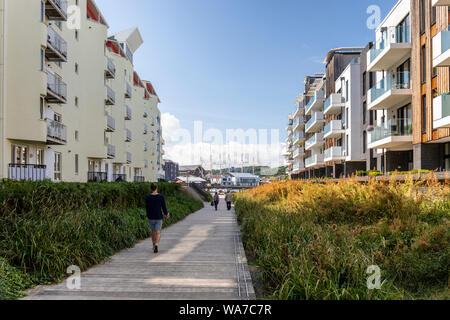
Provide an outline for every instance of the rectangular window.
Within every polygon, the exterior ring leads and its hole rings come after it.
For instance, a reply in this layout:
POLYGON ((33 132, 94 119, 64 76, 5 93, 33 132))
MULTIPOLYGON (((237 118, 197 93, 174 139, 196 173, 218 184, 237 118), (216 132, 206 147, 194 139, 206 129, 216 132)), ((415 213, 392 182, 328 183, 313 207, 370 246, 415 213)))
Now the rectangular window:
POLYGON ((426 133, 427 129, 427 97, 428 96, 424 95, 422 97, 422 132, 425 133, 426 133))
POLYGON ((45 4, 42 0, 41 3, 41 7, 40 16, 41 22, 45 22, 45 4))
POLYGON ((77 154, 75 154, 75 174, 78 175, 79 173, 79 155, 77 154))
POLYGON ((421 70, 422 74, 421 75, 421 79, 422 83, 425 83, 426 81, 426 70, 427 72, 426 65, 426 46, 424 45, 421 50, 421 70))
POLYGON ((365 130, 363 133, 363 153, 365 154, 367 151, 367 133, 365 130))
POLYGON ((363 124, 366 124, 367 122, 367 105, 366 101, 364 102, 363 103, 363 124))
POLYGON ((362 78, 363 84, 362 83, 363 90, 363 96, 365 96, 367 92, 367 74, 365 71, 363 74, 363 80, 362 78))
POLYGON ((44 120, 44 106, 45 108, 44 102, 44 98, 42 97, 40 97, 40 120, 44 120))
POLYGON ((346 135, 346 141, 345 145, 346 143, 345 149, 346 147, 346 156, 350 155, 349 154, 349 137, 350 136, 346 135))
POLYGON ((23 165, 28 164, 28 147, 24 146, 12 145, 12 163, 15 164, 19 164, 23 165))
POLYGON ((349 82, 347 79, 346 84, 346 102, 350 101, 349 100, 349 82))
POLYGON ((41 48, 40 53, 40 70, 43 71, 44 71, 45 65, 45 56, 44 49, 41 48))
POLYGON ((426 7, 426 0, 420 0, 420 17, 421 21, 420 24, 420 29, 421 33, 425 33, 425 25, 426 17, 425 13, 426 7))
POLYGON ((369 125, 374 125, 374 118, 373 111, 370 111, 369 114, 369 125))
POLYGON ((44 150, 42 149, 37 149, 36 160, 36 164, 39 165, 44 165, 44 150))
POLYGON ((433 6, 432 8, 431 23, 432 27, 435 23, 436 25, 437 17, 437 6, 433 6))
POLYGON ((78 141, 79 139, 79 133, 76 129, 75 134, 75 141, 78 141))
POLYGON ((61 153, 59 153, 55 152, 54 157, 54 180, 57 181, 61 181, 61 170, 62 166, 61 161, 62 163, 62 157, 61 153))

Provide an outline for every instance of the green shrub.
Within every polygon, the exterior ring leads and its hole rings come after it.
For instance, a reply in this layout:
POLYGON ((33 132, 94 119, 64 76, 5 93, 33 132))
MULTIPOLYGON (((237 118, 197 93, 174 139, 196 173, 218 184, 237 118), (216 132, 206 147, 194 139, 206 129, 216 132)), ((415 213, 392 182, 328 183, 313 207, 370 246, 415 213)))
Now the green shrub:
POLYGON ((338 183, 282 182, 260 187, 236 196, 236 211, 242 227, 244 244, 249 255, 261 269, 268 299, 405 299, 434 297, 436 292, 445 292, 448 285, 450 260, 450 188, 426 182, 427 189, 422 182, 410 182, 399 184, 393 182, 386 184, 375 180, 363 185, 353 181, 343 181, 338 183), (383 282, 380 290, 368 290, 366 270, 371 265, 379 265, 383 282))
MULTIPOLYGON (((0 216, 0 260, 6 267, 0 270, 0 298, 9 299, 21 296, 20 291, 33 285, 58 282, 66 276, 67 266, 76 265, 83 271, 96 264, 100 263, 120 250, 131 247, 138 241, 149 237, 150 233, 144 205, 145 196, 149 193, 149 183, 75 184, 67 183, 55 184, 48 182, 18 182, 4 181, 0 186, 0 200, 7 208, 3 207, 0 216)), ((171 217, 164 222, 165 227, 178 221, 203 207, 202 201, 192 199, 178 184, 159 184, 159 191, 165 195, 171 217)))

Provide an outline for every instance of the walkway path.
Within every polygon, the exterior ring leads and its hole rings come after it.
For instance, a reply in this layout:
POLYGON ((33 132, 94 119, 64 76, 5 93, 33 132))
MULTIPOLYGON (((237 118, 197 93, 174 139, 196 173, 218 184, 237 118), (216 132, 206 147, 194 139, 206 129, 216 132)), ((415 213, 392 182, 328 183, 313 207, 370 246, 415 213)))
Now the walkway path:
POLYGON ((189 216, 184 220, 164 230, 160 247, 160 253, 155 255, 152 251, 152 240, 146 240, 139 243, 133 248, 117 253, 109 262, 94 267, 81 275, 81 290, 69 290, 65 281, 59 285, 39 287, 31 291, 29 296, 24 299, 33 300, 95 300, 110 299, 203 300, 223 300, 256 299, 251 280, 236 218, 234 211, 226 211, 225 204, 222 198, 218 213, 208 203, 202 210, 189 216))

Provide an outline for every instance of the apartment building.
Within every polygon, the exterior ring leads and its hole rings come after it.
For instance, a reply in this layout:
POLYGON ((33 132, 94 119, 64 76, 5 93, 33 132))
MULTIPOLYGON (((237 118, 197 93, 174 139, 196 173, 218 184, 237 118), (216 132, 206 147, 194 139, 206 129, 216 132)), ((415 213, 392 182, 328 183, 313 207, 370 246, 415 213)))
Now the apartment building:
POLYGON ((366 166, 366 162, 362 154, 362 134, 360 87, 361 83, 360 66, 360 56, 363 48, 357 47, 345 48, 333 49, 329 51, 325 59, 327 84, 326 91, 326 98, 323 111, 325 120, 324 134, 325 142, 324 152, 325 172, 325 177, 332 177, 337 178, 354 174, 359 170, 365 170, 366 166))
POLYGON ((449 8, 445 1, 419 0, 400 0, 387 16, 376 31, 376 42, 367 54, 367 72, 376 72, 376 84, 368 91, 367 110, 376 112, 375 126, 368 129, 370 137, 368 148, 374 151, 377 169, 386 172, 398 170, 403 171, 415 169, 450 170, 449 162, 450 154, 450 136, 449 123, 445 123, 450 86, 448 54, 450 33, 448 32, 449 20, 449 8))
MULTIPOLYGON (((95 181, 156 181, 158 177, 158 161, 162 156, 161 142, 151 140, 152 119, 160 118, 158 107, 159 99, 150 82, 141 81, 134 68, 133 55, 143 42, 138 29, 134 28, 108 37, 108 24, 93 0, 16 0, 2 2, 2 26, 1 105, 1 142, 0 177, 20 180, 24 179, 78 182, 95 181), (74 29, 66 23, 69 18, 67 12, 75 12, 73 5, 80 10, 80 28, 74 29), (153 146, 155 153, 150 153, 153 146)), ((155 124, 155 135, 161 128, 155 124)))

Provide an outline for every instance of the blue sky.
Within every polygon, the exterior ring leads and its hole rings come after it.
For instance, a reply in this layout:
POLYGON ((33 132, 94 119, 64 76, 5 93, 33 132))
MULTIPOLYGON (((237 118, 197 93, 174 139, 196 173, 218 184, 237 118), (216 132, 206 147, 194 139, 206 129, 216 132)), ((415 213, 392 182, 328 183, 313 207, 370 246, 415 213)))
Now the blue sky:
POLYGON ((134 26, 139 27, 145 42, 135 55, 135 66, 142 78, 152 81, 162 101, 160 108, 162 113, 169 113, 177 117, 184 128, 191 129, 194 120, 202 120, 206 128, 213 127, 221 130, 239 128, 271 129, 280 128, 285 138, 286 117, 294 109, 293 102, 303 86, 303 80, 306 75, 323 71, 325 66, 321 63, 329 49, 344 46, 363 46, 374 39, 374 31, 367 28, 366 23, 369 16, 366 12, 369 5, 380 5, 382 20, 397 0, 326 0, 320 1, 286 0, 129 0, 96 0, 110 27, 112 33, 134 26))

